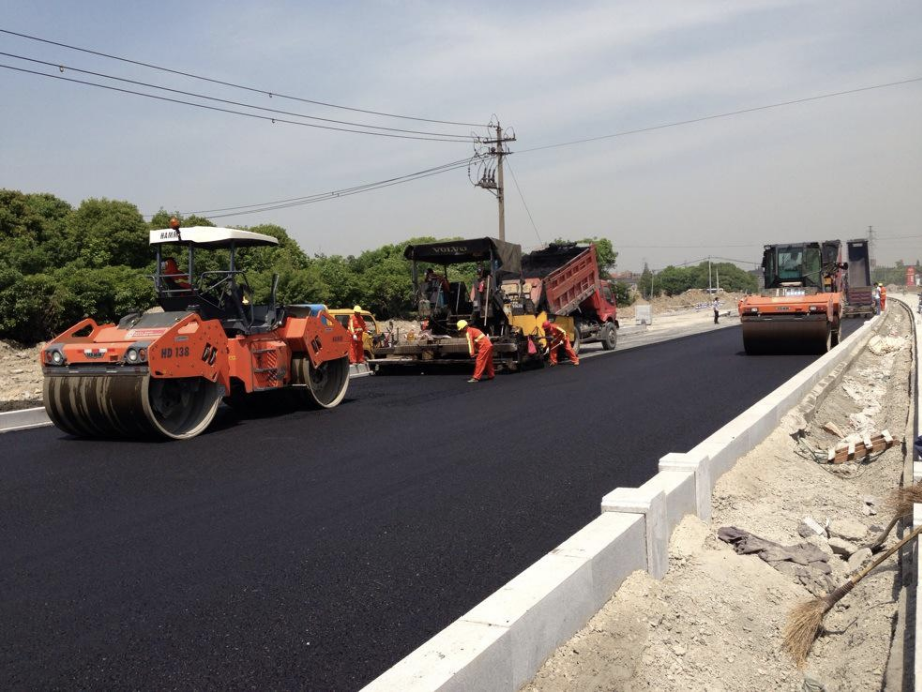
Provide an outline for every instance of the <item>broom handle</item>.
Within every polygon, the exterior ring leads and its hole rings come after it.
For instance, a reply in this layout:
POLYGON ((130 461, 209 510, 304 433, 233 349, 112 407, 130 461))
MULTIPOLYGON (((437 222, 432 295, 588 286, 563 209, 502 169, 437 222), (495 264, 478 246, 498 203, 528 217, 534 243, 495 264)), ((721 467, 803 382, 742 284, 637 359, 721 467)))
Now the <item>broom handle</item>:
POLYGON ((899 512, 896 512, 888 526, 871 544, 866 547, 875 552, 887 539, 892 529, 904 515, 899 512))
POLYGON ((855 584, 861 580, 903 546, 921 533, 921 528, 919 525, 908 535, 896 544, 884 552, 875 560, 857 574, 849 581, 855 584))

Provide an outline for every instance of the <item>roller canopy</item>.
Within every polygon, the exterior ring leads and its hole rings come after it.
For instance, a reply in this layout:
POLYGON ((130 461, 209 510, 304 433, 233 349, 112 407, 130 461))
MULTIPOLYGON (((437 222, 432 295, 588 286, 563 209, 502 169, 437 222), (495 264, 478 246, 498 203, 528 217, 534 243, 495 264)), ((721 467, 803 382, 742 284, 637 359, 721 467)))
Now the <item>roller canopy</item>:
POLYGON ((170 228, 149 231, 149 244, 153 245, 167 243, 189 243, 196 246, 211 249, 230 247, 232 243, 237 247, 278 245, 278 241, 275 237, 243 230, 219 227, 196 226, 194 227, 180 228, 179 231, 170 228))
POLYGON ((499 262, 499 268, 506 272, 519 275, 521 271, 521 246, 490 238, 472 239, 408 246, 403 254, 406 258, 420 262, 446 265, 457 263, 487 261, 492 256, 499 262))

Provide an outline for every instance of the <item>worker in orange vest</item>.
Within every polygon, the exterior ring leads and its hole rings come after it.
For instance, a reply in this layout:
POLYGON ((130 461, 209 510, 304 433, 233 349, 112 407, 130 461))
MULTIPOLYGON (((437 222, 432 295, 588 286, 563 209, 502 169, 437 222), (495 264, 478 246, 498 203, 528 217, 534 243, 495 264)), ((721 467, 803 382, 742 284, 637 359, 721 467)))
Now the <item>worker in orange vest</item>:
POLYGON ((880 311, 885 311, 886 307, 886 289, 882 283, 879 283, 880 299, 880 311))
POLYGON ((356 364, 360 364, 365 362, 364 351, 364 335, 366 331, 366 325, 361 314, 362 307, 355 304, 353 314, 349 317, 348 330, 351 336, 350 362, 356 364))
POLYGON ((181 272, 175 259, 171 257, 166 257, 162 263, 161 269, 161 273, 169 290, 177 291, 178 290, 188 291, 193 288, 188 281, 188 275, 181 272))
POLYGON ((475 368, 473 376, 468 382, 475 383, 484 379, 489 380, 494 378, 495 374, 493 362, 493 345, 489 337, 478 329, 468 325, 467 320, 458 320, 457 329, 465 332, 470 356, 475 358, 475 368))
POLYGON ((562 348, 574 366, 579 365, 579 360, 577 355, 573 349, 567 331, 561 327, 548 321, 544 321, 542 326, 548 341, 550 362, 554 367, 558 362, 558 350, 562 348))

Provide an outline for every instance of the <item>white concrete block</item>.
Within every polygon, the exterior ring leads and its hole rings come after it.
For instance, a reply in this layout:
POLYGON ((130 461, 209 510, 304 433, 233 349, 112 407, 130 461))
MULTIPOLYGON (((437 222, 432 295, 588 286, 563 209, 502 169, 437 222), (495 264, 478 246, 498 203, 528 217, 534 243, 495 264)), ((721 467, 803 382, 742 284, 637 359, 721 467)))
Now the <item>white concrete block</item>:
POLYGON ((668 567, 668 540, 666 506, 666 497, 663 491, 647 490, 619 487, 607 494, 602 501, 602 512, 623 512, 633 514, 643 514, 645 518, 646 547, 648 570, 653 577, 660 580, 665 575, 668 567))
POLYGON ((634 571, 647 569, 647 559, 644 516, 637 514, 627 514, 615 512, 606 512, 554 549, 552 554, 589 560, 591 571, 594 610, 599 610, 613 595, 626 577, 634 571))
POLYGON ((466 692, 470 690, 505 691, 517 689, 512 679, 512 666, 507 628, 457 620, 363 688, 363 692, 466 692))
POLYGON ((671 453, 662 457, 659 461, 659 471, 692 471, 695 479, 695 509, 696 515, 705 522, 711 521, 711 500, 712 486, 709 469, 709 458, 706 454, 695 455, 691 453, 671 453))
POLYGON ((914 482, 920 482, 922 479, 922 461, 914 461, 913 464, 913 478, 914 482))
POLYGON ((663 492, 666 499, 666 530, 668 541, 674 529, 686 515, 696 513, 696 497, 695 476, 693 471, 674 470, 660 472, 646 482, 640 489, 644 491, 650 490, 663 492))
POLYGON ((922 522, 922 503, 915 503, 913 506, 913 527, 915 528, 921 526, 922 522))
POLYGON ((514 690, 531 679, 550 653, 567 640, 585 624, 598 609, 594 604, 591 563, 588 559, 551 554, 547 554, 467 613, 461 619, 466 622, 509 629, 510 652, 514 690))

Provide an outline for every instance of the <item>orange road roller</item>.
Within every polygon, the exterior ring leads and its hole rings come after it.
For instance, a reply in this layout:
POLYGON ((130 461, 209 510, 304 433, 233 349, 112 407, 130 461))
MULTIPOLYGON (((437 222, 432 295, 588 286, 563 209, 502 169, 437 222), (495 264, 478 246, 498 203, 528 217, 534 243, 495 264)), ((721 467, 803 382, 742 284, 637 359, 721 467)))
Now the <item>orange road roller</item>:
POLYGON ((150 244, 156 249, 157 267, 153 280, 162 312, 126 315, 118 324, 99 324, 88 318, 47 343, 40 356, 44 374, 44 406, 54 424, 67 433, 82 437, 104 437, 188 439, 207 429, 223 400, 232 405, 255 402, 264 392, 287 392, 294 402, 317 408, 333 408, 345 397, 349 379, 349 333, 320 305, 276 305, 278 276, 274 276, 269 304, 255 305, 245 273, 234 266, 237 248, 278 245, 275 237, 242 230, 214 227, 181 228, 174 223, 170 229, 150 231, 150 244), (195 272, 196 250, 226 250, 230 263, 226 270, 195 272), (185 254, 182 270, 174 257, 165 257, 166 247, 185 254))
POLYGON ((844 303, 840 241, 831 241, 765 246, 762 265, 765 287, 759 295, 749 296, 738 304, 742 326, 744 348, 748 355, 763 354, 823 353, 839 343, 841 330, 841 316, 844 303))

